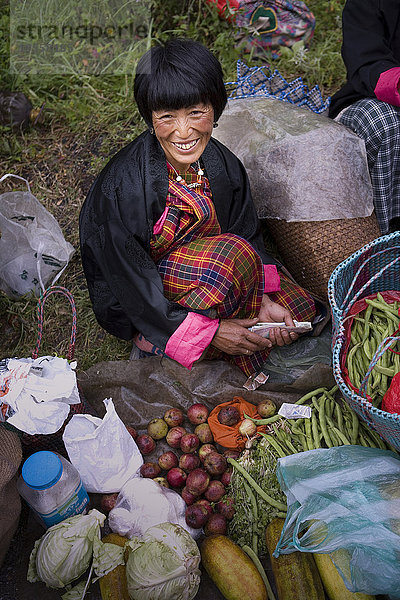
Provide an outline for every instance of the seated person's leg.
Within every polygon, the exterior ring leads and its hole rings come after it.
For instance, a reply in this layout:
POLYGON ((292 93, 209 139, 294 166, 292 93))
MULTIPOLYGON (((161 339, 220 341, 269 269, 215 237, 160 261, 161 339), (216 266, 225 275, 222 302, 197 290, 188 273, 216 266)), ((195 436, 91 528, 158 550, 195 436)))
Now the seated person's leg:
POLYGON ((375 211, 382 234, 388 233, 393 227, 393 220, 400 218, 400 108, 391 105, 373 98, 369 98, 358 101, 344 111, 337 119, 343 124, 351 129, 365 140, 369 168, 373 190, 375 211))
MULTIPOLYGON (((251 318, 259 315, 264 289, 264 275, 261 260, 250 244, 238 236, 226 234, 208 238, 200 238, 173 251, 161 260, 158 266, 164 285, 165 295, 170 299, 196 312, 207 314, 214 308, 217 316, 223 319, 236 318, 251 318)), ((313 321, 316 311, 314 300, 307 292, 281 272, 281 291, 268 294, 271 300, 280 304, 290 311, 294 319, 301 321, 313 321)), ((235 364, 247 375, 251 375, 262 366, 271 350, 255 352, 249 356, 243 355, 237 356, 227 355, 213 347, 209 347, 202 357, 209 359, 224 358, 235 364)), ((156 354, 158 350, 139 335, 134 341, 141 350, 156 354)))
MULTIPOLYGON (((231 234, 223 234, 216 236, 197 239, 172 251, 158 263, 158 268, 163 281, 165 294, 167 298, 178 303, 192 311, 214 318, 248 318, 256 316, 260 309, 264 286, 264 274, 261 260, 250 244, 238 236, 231 234)), ((150 354, 160 354, 159 350, 138 334, 133 341, 141 352, 138 357, 150 354)), ((223 353, 211 348, 212 358, 220 357, 223 353)))
POLYGON ((158 266, 164 285, 165 295, 170 299, 193 311, 203 312, 215 307, 219 318, 248 317, 255 316, 260 308, 263 290, 263 267, 259 257, 250 244, 242 238, 232 234, 222 234, 217 236, 197 239, 173 251, 161 260, 158 266))
MULTIPOLYGON (((210 238, 200 239, 172 253, 162 261, 161 270, 167 297, 175 300, 193 310, 199 311, 215 307, 219 318, 250 318, 258 315, 264 290, 263 269, 260 259, 250 244, 238 236, 224 234, 210 238)), ((312 296, 281 272, 281 291, 267 294, 271 300, 280 304, 290 311, 294 319, 301 321, 313 321, 316 315, 316 307, 312 296)), ((270 350, 255 352, 249 356, 242 355, 238 356, 226 355, 213 347, 209 347, 204 357, 208 359, 224 358, 235 364, 247 375, 251 375, 261 367, 269 354, 270 350)))

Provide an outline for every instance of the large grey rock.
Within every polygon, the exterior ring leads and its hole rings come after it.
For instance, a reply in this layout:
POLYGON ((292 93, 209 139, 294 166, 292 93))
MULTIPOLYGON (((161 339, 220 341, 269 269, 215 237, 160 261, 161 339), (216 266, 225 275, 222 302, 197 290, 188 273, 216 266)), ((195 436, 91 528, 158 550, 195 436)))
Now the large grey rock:
POLYGON ((319 221, 370 216, 373 211, 372 191, 368 169, 364 141, 346 127, 326 117, 275 99, 250 97, 230 100, 214 133, 214 137, 223 143, 240 158, 247 170, 259 218, 274 218, 289 221, 319 221))

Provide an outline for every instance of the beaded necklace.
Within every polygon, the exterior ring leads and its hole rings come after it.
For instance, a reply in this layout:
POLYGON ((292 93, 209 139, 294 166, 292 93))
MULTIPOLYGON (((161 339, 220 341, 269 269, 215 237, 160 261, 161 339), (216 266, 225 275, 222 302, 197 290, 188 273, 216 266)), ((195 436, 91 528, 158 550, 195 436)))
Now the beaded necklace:
POLYGON ((200 159, 193 164, 193 168, 198 171, 197 172, 197 181, 192 183, 186 183, 184 178, 179 174, 173 165, 171 165, 176 175, 176 180, 178 183, 181 182, 187 187, 196 189, 200 187, 202 182, 201 178, 204 174, 204 170, 202 168, 200 164, 200 159))

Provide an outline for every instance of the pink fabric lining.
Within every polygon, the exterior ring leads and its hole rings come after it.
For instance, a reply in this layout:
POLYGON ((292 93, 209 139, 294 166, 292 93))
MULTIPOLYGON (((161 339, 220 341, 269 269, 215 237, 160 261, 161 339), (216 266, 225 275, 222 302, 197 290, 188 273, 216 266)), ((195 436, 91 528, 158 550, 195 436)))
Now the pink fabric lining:
POLYGON ((394 67, 381 74, 374 91, 377 99, 386 102, 395 106, 400 106, 400 94, 398 88, 400 80, 400 67, 394 67))
POLYGON ((190 311, 187 316, 168 341, 164 352, 171 358, 175 360, 190 370, 194 362, 200 358, 203 352, 210 344, 219 326, 219 320, 210 318, 190 311))
POLYGON ((167 205, 162 214, 155 224, 153 228, 153 234, 156 235, 160 233, 161 233, 166 218, 168 213, 169 208, 167 205))
POLYGON ((264 294, 280 291, 281 290, 280 279, 279 273, 278 273, 276 265, 263 265, 264 269, 264 294))

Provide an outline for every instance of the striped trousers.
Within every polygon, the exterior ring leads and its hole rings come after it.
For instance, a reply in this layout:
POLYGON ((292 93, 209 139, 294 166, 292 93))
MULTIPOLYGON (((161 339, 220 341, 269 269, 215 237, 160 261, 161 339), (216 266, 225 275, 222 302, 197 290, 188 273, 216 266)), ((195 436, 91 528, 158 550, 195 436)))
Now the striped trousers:
POLYGON ((366 98, 356 102, 341 113, 336 119, 364 139, 366 147, 368 164, 373 190, 375 212, 381 232, 385 234, 399 228, 400 210, 400 108, 373 98, 366 98))

